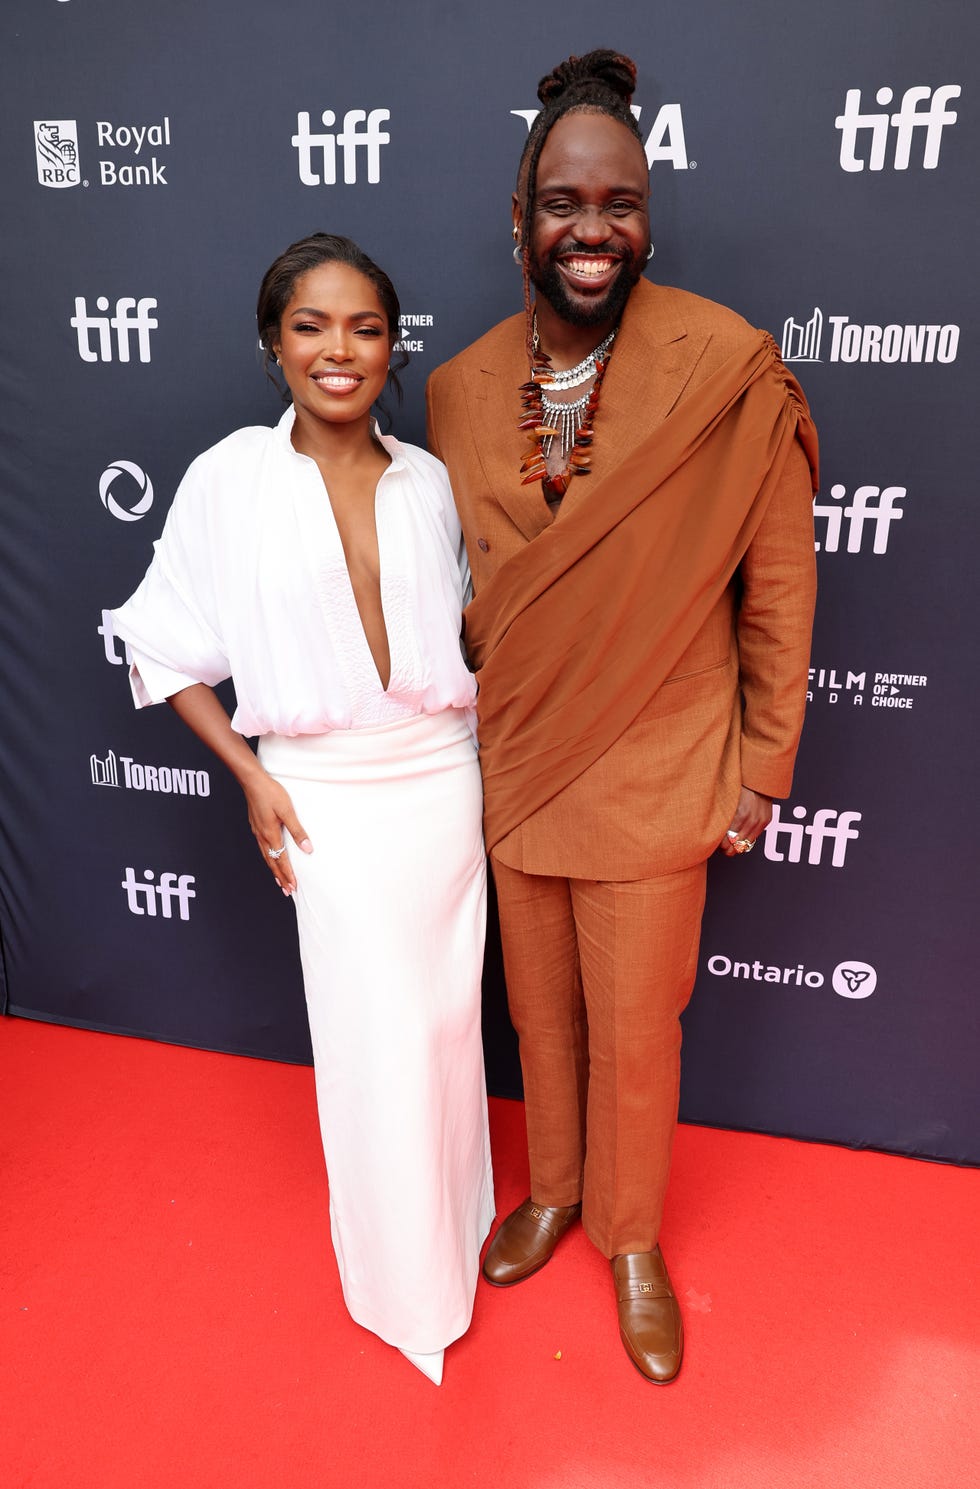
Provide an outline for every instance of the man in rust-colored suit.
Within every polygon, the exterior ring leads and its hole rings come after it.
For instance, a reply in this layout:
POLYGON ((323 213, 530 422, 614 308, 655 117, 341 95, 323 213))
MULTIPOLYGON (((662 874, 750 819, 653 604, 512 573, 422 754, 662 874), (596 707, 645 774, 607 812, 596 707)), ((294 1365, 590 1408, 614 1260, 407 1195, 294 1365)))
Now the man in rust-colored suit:
POLYGON ((636 71, 630 60, 600 51, 562 64, 540 86, 542 109, 528 138, 513 204, 515 257, 524 270, 525 313, 505 321, 434 374, 429 385, 430 445, 449 467, 471 561, 475 597, 466 614, 466 643, 480 681, 479 722, 487 840, 497 885, 508 994, 524 1075, 532 1196, 500 1226, 483 1270, 497 1286, 520 1282, 544 1265, 579 1214, 592 1241, 612 1262, 622 1340, 633 1363, 650 1381, 670 1381, 681 1365, 683 1326, 658 1243, 678 1096, 681 1015, 694 981, 708 855, 747 853, 771 816, 771 798, 788 794, 804 708, 814 587, 812 484, 817 449, 805 402, 769 338, 723 307, 641 278, 650 250, 647 162, 629 105, 636 71))

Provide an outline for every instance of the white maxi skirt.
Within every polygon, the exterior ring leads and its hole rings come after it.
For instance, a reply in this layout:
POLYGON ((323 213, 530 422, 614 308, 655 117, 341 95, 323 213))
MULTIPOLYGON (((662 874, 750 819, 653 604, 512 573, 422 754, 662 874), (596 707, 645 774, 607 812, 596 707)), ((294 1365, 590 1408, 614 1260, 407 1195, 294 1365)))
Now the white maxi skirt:
POLYGON ((494 1210, 480 1016, 486 904, 486 868, 482 834, 482 791, 475 747, 465 713, 452 709, 377 727, 298 737, 263 736, 258 750, 264 767, 286 788, 315 850, 308 856, 288 841, 298 887, 294 897, 313 1051, 318 1111, 329 1185, 331 1231, 346 1304, 354 1319, 393 1346, 423 1353, 440 1351, 468 1329, 482 1250, 494 1210))

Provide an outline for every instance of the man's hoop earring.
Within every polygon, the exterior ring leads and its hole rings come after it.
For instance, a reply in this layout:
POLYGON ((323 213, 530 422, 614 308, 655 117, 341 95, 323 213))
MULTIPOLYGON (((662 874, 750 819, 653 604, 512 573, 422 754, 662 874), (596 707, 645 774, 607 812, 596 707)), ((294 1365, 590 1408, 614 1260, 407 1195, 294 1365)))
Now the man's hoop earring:
POLYGON ((519 244, 516 244, 512 252, 512 255, 514 262, 517 266, 521 266, 523 258, 522 251, 519 244))
POLYGON ((648 248, 647 259, 648 263, 653 257, 655 252, 655 248, 651 240, 648 248))

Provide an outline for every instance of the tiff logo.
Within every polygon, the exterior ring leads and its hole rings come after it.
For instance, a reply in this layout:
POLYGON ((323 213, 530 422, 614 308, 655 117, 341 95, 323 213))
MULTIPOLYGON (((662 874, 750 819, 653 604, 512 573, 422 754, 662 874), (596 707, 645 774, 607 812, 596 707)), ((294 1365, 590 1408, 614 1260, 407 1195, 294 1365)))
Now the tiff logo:
POLYGON ((34 121, 35 146, 38 182, 43 186, 55 189, 61 189, 77 186, 80 182, 77 127, 76 120, 34 121))
POLYGON ((126 892, 128 909, 133 915, 155 917, 157 913, 157 900, 159 900, 161 917, 169 919, 173 918, 173 902, 177 902, 179 919, 186 921, 190 918, 189 901, 197 896, 191 887, 195 882, 194 876, 169 872, 161 873, 158 883, 154 884, 154 870, 143 870, 143 883, 138 883, 133 867, 127 867, 121 886, 126 892))
POLYGON ((848 840, 856 840, 859 835, 855 824, 861 821, 861 813, 850 811, 840 812, 830 809, 819 809, 814 814, 812 823, 803 826, 807 813, 807 807, 797 806, 792 809, 793 822, 782 822, 779 803, 774 803, 772 819, 765 831, 764 856, 772 861, 798 863, 802 861, 804 836, 810 839, 806 862, 814 866, 821 863, 825 842, 833 842, 831 865, 838 868, 844 865, 848 840), (786 851, 781 851, 784 837, 786 851))
POLYGON ((106 785, 114 787, 119 787, 117 759, 114 753, 111 749, 104 759, 93 753, 90 757, 91 780, 94 785, 106 785))
MULTIPOLYGON (((889 123, 895 131, 894 170, 908 170, 910 163, 914 134, 918 129, 924 133, 922 160, 923 169, 935 169, 938 165, 943 129, 957 121, 957 114, 946 109, 947 103, 961 95, 960 85, 944 85, 933 90, 923 85, 906 89, 897 113, 861 113, 861 89, 847 89, 844 110, 835 120, 835 128, 841 131, 840 166, 847 172, 862 172, 867 164, 870 171, 884 170, 889 123), (859 133, 870 132, 870 152, 866 160, 857 154, 859 133)), ((895 95, 890 87, 881 87, 875 95, 878 105, 888 106, 895 95)))
MULTIPOLYGON (((847 519, 848 527, 846 550, 849 554, 862 551, 865 524, 873 526, 872 552, 877 555, 886 554, 891 524, 901 519, 904 513, 896 504, 905 498, 908 489, 895 486, 882 489, 876 486, 867 485, 857 488, 849 505, 826 505, 814 499, 813 508, 814 519, 821 518, 827 520, 823 543, 815 541, 815 552, 835 553, 839 551, 843 520, 847 519)), ((829 494, 834 502, 842 503, 847 494, 844 485, 834 484, 829 494)))
MULTIPOLYGON (((357 181, 357 150, 364 150, 369 184, 378 184, 380 180, 380 147, 390 142, 390 134, 381 130, 380 125, 391 118, 388 109, 362 110, 356 109, 345 112, 342 129, 336 133, 311 133, 310 112, 302 111, 297 114, 297 132, 292 136, 291 143, 297 149, 300 181, 306 186, 335 185, 337 180, 337 151, 339 147, 343 157, 343 179, 346 185, 357 181), (319 156, 317 164, 322 177, 314 167, 314 154, 319 156)), ((328 128, 337 122, 333 110, 324 110, 319 121, 328 128)))
MULTIPOLYGON (((118 361, 124 364, 130 362, 130 332, 136 332, 139 359, 143 364, 151 361, 150 332, 158 328, 158 321, 150 315, 150 311, 156 309, 158 303, 155 298, 120 297, 116 302, 114 315, 89 315, 84 297, 75 296, 75 314, 69 321, 77 333, 79 356, 86 362, 113 362, 112 331, 116 332, 116 349, 118 361), (91 331, 96 333, 98 349, 92 349, 91 331)), ((109 300, 104 296, 99 296, 96 302, 98 311, 109 311, 109 300)))
POLYGON ((101 612, 102 623, 97 627, 97 633, 102 636, 105 658, 111 665, 132 665, 132 653, 128 643, 123 643, 124 656, 118 656, 116 649, 116 640, 112 624, 112 611, 104 608, 101 612))

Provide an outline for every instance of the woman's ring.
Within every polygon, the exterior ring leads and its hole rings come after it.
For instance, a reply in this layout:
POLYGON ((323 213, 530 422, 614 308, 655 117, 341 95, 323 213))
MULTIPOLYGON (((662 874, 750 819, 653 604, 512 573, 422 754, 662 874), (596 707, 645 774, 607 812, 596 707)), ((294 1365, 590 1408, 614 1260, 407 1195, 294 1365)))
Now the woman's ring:
POLYGON ((754 845, 754 841, 741 837, 736 837, 733 841, 733 846, 737 854, 746 854, 750 852, 754 845))
POLYGON ((267 849, 267 855, 274 860, 278 860, 286 850, 285 845, 284 845, 278 849, 273 849, 271 848, 267 849))

